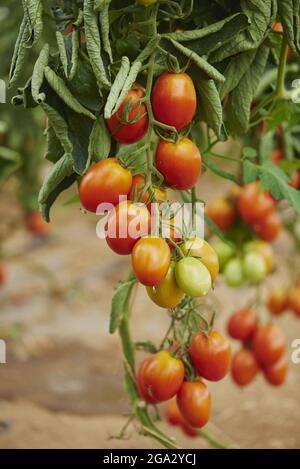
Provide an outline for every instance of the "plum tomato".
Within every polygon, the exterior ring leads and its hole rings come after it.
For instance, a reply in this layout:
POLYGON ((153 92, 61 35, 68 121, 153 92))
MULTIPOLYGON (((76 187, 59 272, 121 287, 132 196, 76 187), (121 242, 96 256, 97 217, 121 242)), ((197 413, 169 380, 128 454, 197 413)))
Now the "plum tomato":
POLYGON ((287 358, 284 354, 280 359, 271 365, 267 366, 263 368, 263 372, 266 379, 270 384, 274 386, 278 386, 282 385, 285 381, 287 376, 289 364, 287 358))
POLYGON ((186 240, 181 246, 182 252, 187 256, 194 257, 200 260, 206 267, 210 273, 211 277, 214 282, 219 272, 219 263, 217 254, 213 248, 208 242, 203 239, 198 237, 194 237, 186 240))
POLYGON ((222 230, 226 230, 231 227, 234 221, 235 217, 235 208, 231 202, 227 198, 223 197, 219 197, 210 202, 207 206, 206 213, 215 224, 222 230))
POLYGON ((300 316, 300 285, 298 286, 296 286, 290 290, 288 298, 288 304, 290 308, 295 314, 296 316, 300 316))
POLYGON ((234 353, 232 360, 231 367, 231 375, 234 381, 240 386, 244 386, 250 384, 259 372, 260 368, 257 362, 253 351, 245 348, 243 348, 238 351, 234 353))
POLYGON ((282 357, 285 351, 285 337, 282 331, 279 326, 272 324, 266 324, 259 327, 256 332, 253 339, 253 349, 255 356, 257 360, 261 365, 266 366, 272 365, 282 357))
POLYGON ((265 261, 268 274, 272 272, 274 267, 274 252, 272 247, 271 244, 266 241, 262 240, 255 240, 248 242, 244 247, 244 251, 247 252, 252 252, 250 251, 256 252, 262 255, 265 261))
POLYGON ((221 241, 214 244, 213 247, 218 257, 220 271, 222 272, 225 266, 230 259, 234 257, 235 253, 235 251, 233 247, 229 244, 222 241, 221 241))
POLYGON ((243 187, 239 197, 238 196, 237 204, 238 210, 241 217, 244 221, 250 224, 254 224, 259 223, 264 220, 267 215, 274 209, 274 201, 268 192, 268 191, 260 189, 259 181, 255 181, 255 182, 248 184, 243 187))
POLYGON ((256 252, 250 252, 245 255, 243 262, 243 268, 245 276, 251 283, 255 284, 259 283, 264 280, 267 274, 267 270, 266 263, 264 257, 260 254, 256 252))
POLYGON ((277 238, 280 233, 282 229, 282 223, 281 218, 279 214, 275 209, 266 216, 264 220, 254 226, 254 229, 257 235, 262 239, 269 242, 273 241, 277 238))
POLYGON ((288 306, 288 292, 287 288, 279 287, 275 289, 269 294, 267 301, 267 306, 270 312, 274 315, 279 315, 285 311, 283 310, 286 310, 288 306))
POLYGON ((229 334, 232 338, 246 342, 252 339, 256 330, 257 326, 257 319, 256 315, 253 310, 248 308, 244 308, 239 310, 232 314, 228 322, 227 329, 229 334))
POLYGON ((134 245, 131 256, 132 258, 132 267, 139 282, 146 286, 155 286, 162 282, 166 276, 169 269, 171 260, 170 249, 167 243, 164 239, 157 237, 143 237, 134 245))
POLYGON ((163 308, 170 309, 176 307, 180 303, 184 296, 184 294, 177 285, 175 275, 175 264, 176 263, 172 262, 169 267, 168 271, 165 277, 158 285, 151 287, 146 288, 148 295, 153 302, 157 305, 163 308))
POLYGON ((210 417, 211 411, 211 394, 206 384, 201 381, 197 381, 191 382, 185 381, 182 385, 177 395, 177 401, 178 407, 183 417, 187 423, 193 427, 200 428, 206 425, 210 417))
POLYGON ((228 286, 236 288, 237 287, 241 286, 244 282, 243 264, 241 260, 242 259, 240 259, 236 257, 229 260, 225 266, 223 272, 225 281, 228 286))
POLYGON ((192 297, 199 297, 203 296, 207 294, 211 288, 212 284, 211 276, 206 266, 199 260, 195 258, 191 257, 185 257, 180 260, 176 265, 175 270, 176 281, 180 289, 186 294, 192 297))

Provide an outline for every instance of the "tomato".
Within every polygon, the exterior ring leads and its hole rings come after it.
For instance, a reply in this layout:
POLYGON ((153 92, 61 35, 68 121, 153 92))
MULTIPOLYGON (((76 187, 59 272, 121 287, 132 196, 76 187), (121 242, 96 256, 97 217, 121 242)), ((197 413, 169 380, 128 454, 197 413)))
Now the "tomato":
POLYGON ((238 196, 237 204, 240 215, 242 219, 248 223, 253 224, 261 222, 274 208, 274 202, 271 196, 266 190, 262 191, 260 190, 259 181, 254 182, 244 186, 239 197, 238 196))
POLYGON ((234 221, 235 217, 235 209, 233 205, 229 200, 224 197, 219 197, 209 203, 206 210, 207 214, 216 225, 222 230, 226 230, 231 227, 234 221))
POLYGON ((106 120, 108 128, 113 136, 119 143, 126 144, 131 144, 137 142, 145 136, 148 128, 148 122, 147 109, 145 103, 139 103, 140 99, 144 97, 144 92, 139 84, 135 84, 132 90, 130 90, 116 113, 106 120), (124 120, 123 112, 129 107, 130 105, 130 110, 127 117, 127 124, 126 121, 126 115, 124 120))
POLYGON ((234 381, 240 386, 244 386, 252 382, 255 377, 259 371, 259 366, 257 362, 254 354, 252 351, 245 348, 238 351, 233 355, 231 367, 231 375, 234 381))
POLYGON ((197 436, 198 434, 185 420, 181 414, 178 407, 176 399, 176 397, 168 402, 167 406, 165 410, 165 415, 166 419, 170 425, 176 426, 180 426, 182 429, 184 433, 191 437, 197 436))
POLYGON ((227 329, 229 334, 232 338, 240 340, 244 342, 252 339, 257 327, 257 318, 255 313, 250 309, 245 308, 237 311, 233 314, 231 316, 229 320, 227 329))
POLYGON ((256 252, 263 256, 264 259, 266 264, 267 272, 268 273, 272 272, 274 267, 274 252, 272 246, 267 242, 263 240, 253 240, 245 245, 244 248, 245 252, 252 252, 250 251, 256 252))
POLYGON ((282 385, 285 381, 287 376, 289 364, 287 358, 284 354, 280 359, 273 364, 265 367, 263 370, 264 374, 265 377, 268 382, 273 385, 276 386, 282 385))
POLYGON ((5 283, 6 279, 6 273, 4 265, 0 263, 0 285, 3 285, 5 283))
POLYGON ((100 203, 107 203, 118 204, 120 195, 126 196, 130 190, 132 182, 132 176, 129 170, 122 167, 118 162, 116 158, 107 158, 93 165, 81 179, 79 190, 80 199, 82 204, 85 209, 92 212, 96 212, 97 208, 100 203))
POLYGON ((176 281, 179 287, 183 292, 192 297, 200 297, 206 295, 210 289, 212 285, 211 275, 206 267, 202 262, 195 258, 191 257, 185 257, 179 261, 176 265, 175 270, 176 281))
POLYGON ((239 185, 235 183, 231 186, 229 194, 231 198, 235 201, 237 200, 241 193, 242 189, 243 188, 239 185))
POLYGON ((283 32, 283 27, 281 22, 275 22, 274 24, 273 22, 272 28, 274 31, 279 32, 283 32))
POLYGON ((109 215, 106 226, 107 233, 106 234, 106 241, 110 248, 115 252, 122 255, 130 254, 135 244, 140 237, 149 233, 151 226, 151 221, 149 212, 145 206, 138 205, 130 201, 123 201, 112 210, 109 215))
POLYGON ((288 304, 291 309, 296 315, 296 316, 300 316, 300 286, 296 286, 290 290, 288 298, 288 304))
POLYGON ((244 281, 243 266, 242 261, 238 258, 233 258, 227 262, 223 271, 224 277, 224 279, 227 285, 231 287, 238 287, 242 285, 244 281))
POLYGON ((263 256, 261 254, 254 252, 250 252, 245 255, 243 262, 244 273, 246 277, 251 283, 255 284, 259 283, 264 280, 267 274, 267 270, 266 263, 263 256))
POLYGON ((234 256, 235 252, 233 248, 230 244, 220 241, 213 246, 216 253, 218 257, 220 271, 222 271, 229 260, 234 256))
POLYGON ((300 170, 296 170, 294 171, 293 171, 289 185, 295 189, 299 189, 300 187, 300 170))
POLYGON ((253 341, 253 349, 255 356, 259 363, 265 366, 271 365, 281 358, 284 353, 285 349, 285 339, 284 335, 282 331, 277 325, 271 324, 266 324, 258 328, 254 336, 253 341))
POLYGON ((209 390, 205 383, 198 381, 191 382, 185 381, 182 385, 177 395, 177 401, 178 407, 184 419, 193 427, 201 428, 208 422, 211 412, 211 395, 209 390))
POLYGON ((173 308, 179 304, 183 298, 184 294, 179 288, 176 282, 175 273, 175 264, 176 263, 172 262, 166 275, 164 279, 157 285, 153 287, 147 287, 147 291, 148 295, 152 301, 160 307, 169 309, 173 308))
POLYGON ((288 293, 287 289, 280 287, 277 288, 271 292, 267 300, 267 306, 270 312, 275 315, 279 315, 280 314, 287 308, 288 304, 288 293))
POLYGON ((137 375, 137 387, 140 395, 145 401, 153 404, 170 399, 177 394, 184 380, 184 366, 182 361, 174 357, 167 351, 163 350, 155 354, 143 361, 139 368, 137 375))
POLYGON ((189 138, 182 138, 176 143, 169 142, 162 140, 159 142, 156 153, 156 166, 158 170, 163 176, 166 184, 180 190, 186 190, 192 188, 196 183, 201 173, 202 162, 200 153, 196 145, 189 138))
POLYGON ((190 354, 192 362, 199 372, 201 377, 211 381, 219 381, 226 375, 229 369, 231 360, 231 347, 227 338, 221 333, 216 330, 213 330, 206 334, 201 331, 193 335, 190 344, 190 354))
POLYGON ((284 159, 284 153, 282 149, 281 148, 277 148, 273 150, 271 156, 271 161, 275 164, 277 164, 284 159))
POLYGON ((140 283, 147 286, 155 286, 162 282, 166 276, 169 269, 171 260, 170 253, 170 248, 164 239, 157 237, 143 237, 134 246, 132 253, 132 265, 136 276, 140 283))
POLYGON ((272 241, 276 239, 280 232, 282 228, 282 224, 281 219, 279 213, 274 210, 267 215, 265 219, 254 227, 255 231, 260 238, 267 241, 272 241))
POLYGON ((194 237, 186 240, 181 247, 183 253, 187 256, 198 258, 206 267, 210 273, 212 280, 215 280, 219 272, 219 264, 218 257, 215 251, 210 244, 203 239, 198 237, 194 237))
POLYGON ((184 128, 191 122, 195 114, 197 105, 197 100, 195 88, 192 79, 185 73, 174 73, 166 72, 157 79, 152 92, 152 106, 155 117, 157 120, 165 124, 175 127, 178 131, 184 128))
POLYGON ((138 175, 133 176, 132 181, 129 198, 133 201, 135 197, 139 202, 148 204, 148 208, 151 209, 151 202, 155 202, 159 203, 165 201, 167 196, 166 191, 157 187, 153 187, 154 197, 150 195, 150 193, 148 190, 141 196, 143 189, 146 185, 146 181, 144 176, 138 174, 138 175))
POLYGON ((37 210, 34 211, 26 214, 24 218, 25 225, 27 230, 34 235, 44 237, 42 236, 46 236, 49 233, 50 227, 48 223, 43 219, 41 213, 37 210))

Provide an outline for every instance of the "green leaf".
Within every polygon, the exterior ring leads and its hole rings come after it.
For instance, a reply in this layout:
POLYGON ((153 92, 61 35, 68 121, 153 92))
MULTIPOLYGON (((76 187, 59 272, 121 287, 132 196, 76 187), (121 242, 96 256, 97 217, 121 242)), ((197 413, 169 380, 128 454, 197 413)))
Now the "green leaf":
POLYGON ((37 60, 34 66, 33 71, 31 82, 31 91, 33 99, 38 103, 44 102, 46 97, 44 93, 40 93, 40 89, 44 80, 44 74, 45 68, 48 64, 49 58, 49 45, 45 44, 41 51, 37 60))
POLYGON ((99 161, 108 157, 110 152, 111 144, 111 137, 108 131, 103 117, 99 117, 94 124, 92 131, 90 135, 89 144, 89 157, 87 167, 88 167, 91 161, 99 161))
POLYGON ((104 115, 105 119, 109 119, 112 115, 112 112, 116 104, 121 91, 125 84, 130 68, 130 63, 128 57, 124 56, 121 60, 121 65, 119 70, 114 81, 107 99, 104 111, 104 115))
POLYGON ((257 154, 257 150, 254 148, 249 146, 245 146, 244 148, 243 146, 242 153, 243 157, 248 158, 256 158, 257 154))
POLYGON ((203 163, 205 167, 206 167, 219 176, 223 178, 231 181, 238 184, 238 178, 233 174, 222 169, 219 165, 215 164, 211 161, 211 156, 202 155, 202 159, 203 163))
POLYGON ((23 0, 23 5, 25 13, 28 18, 28 26, 30 31, 30 35, 27 41, 26 47, 31 47, 38 42, 42 32, 43 28, 43 18, 42 20, 43 12, 43 4, 41 0, 23 0))
POLYGON ((242 78, 251 66, 256 54, 256 50, 250 51, 231 58, 226 67, 223 73, 226 79, 224 83, 219 83, 219 90, 220 98, 222 99, 238 86, 242 78))
POLYGON ((286 0, 284 1, 278 1, 279 18, 283 26, 284 32, 287 38, 289 45, 294 53, 300 55, 300 31, 299 18, 300 4, 300 0, 286 0))
POLYGON ((113 62, 112 52, 109 35, 109 9, 111 1, 112 0, 106 0, 105 4, 104 5, 100 10, 99 18, 103 44, 103 47, 108 56, 111 63, 113 62))
POLYGON ((112 335, 116 331, 123 319, 127 306, 131 291, 136 281, 134 278, 118 284, 113 296, 112 301, 110 320, 109 331, 112 335))
POLYGON ((201 81, 199 80, 197 83, 197 87, 200 97, 200 110, 202 118, 214 131, 216 135, 219 139, 222 139, 221 129, 223 124, 223 111, 221 102, 220 97, 215 84, 213 80, 201 81))

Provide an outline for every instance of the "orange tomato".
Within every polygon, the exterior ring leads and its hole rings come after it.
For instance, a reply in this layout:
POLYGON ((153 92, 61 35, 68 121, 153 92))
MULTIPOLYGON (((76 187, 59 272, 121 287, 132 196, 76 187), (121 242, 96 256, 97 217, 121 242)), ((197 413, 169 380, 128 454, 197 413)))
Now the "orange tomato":
POLYGON ((208 215, 212 220, 220 229, 225 230, 231 227, 234 221, 235 217, 235 209, 233 205, 229 200, 224 197, 218 197, 208 204, 206 211, 208 215))
POLYGON ((211 395, 209 390, 205 383, 198 381, 191 382, 185 381, 182 385, 177 395, 177 401, 178 407, 183 417, 187 422, 187 423, 193 427, 201 428, 208 422, 211 412, 211 395))
POLYGON ((264 366, 268 366, 272 365, 282 357, 284 353, 285 349, 285 337, 281 329, 277 325, 271 324, 266 324, 259 327, 256 332, 253 339, 253 350, 256 358, 259 363, 264 366))
POLYGON ((171 259, 169 246, 164 239, 156 237, 143 237, 134 246, 132 253, 132 265, 136 276, 140 283, 146 286, 155 286, 162 282, 166 276, 170 266, 171 259))
POLYGON ((246 308, 239 310, 232 314, 229 320, 227 329, 229 334, 232 338, 240 340, 245 342, 252 339, 257 327, 257 318, 255 313, 251 309, 246 308))
POLYGON ((231 367, 231 375, 234 381, 240 386, 244 386, 249 384, 255 378, 259 371, 259 366, 257 362, 254 354, 252 351, 245 348, 238 351, 233 355, 231 367))

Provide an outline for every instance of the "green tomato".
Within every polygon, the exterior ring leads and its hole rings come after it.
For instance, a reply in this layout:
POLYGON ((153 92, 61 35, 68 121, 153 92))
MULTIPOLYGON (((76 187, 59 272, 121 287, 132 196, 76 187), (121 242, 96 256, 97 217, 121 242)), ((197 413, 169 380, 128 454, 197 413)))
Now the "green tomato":
POLYGON ((179 287, 183 292, 192 297, 200 297, 206 295, 210 289, 212 285, 212 281, 211 276, 208 270, 203 263, 199 260, 195 258, 191 257, 187 257, 180 260, 177 264, 175 268, 175 274, 177 283, 179 287))
POLYGON ((156 3, 157 3, 157 0, 136 0, 138 4, 142 5, 146 7, 147 7, 156 3))
POLYGON ((183 298, 184 294, 177 285, 175 275, 175 264, 176 263, 172 262, 166 275, 162 282, 155 286, 146 288, 148 295, 152 301, 160 307, 169 309, 173 308, 179 304, 183 298))
POLYGON ((234 257, 235 252, 232 246, 224 242, 220 241, 213 246, 218 257, 220 269, 222 271, 229 260, 233 257, 234 257))
POLYGON ((264 280, 267 274, 267 266, 264 258, 261 254, 254 252, 250 252, 245 255, 244 259, 243 264, 244 273, 246 277, 250 282, 255 284, 259 283, 264 280))
POLYGON ((224 274, 224 278, 227 285, 231 287, 238 287, 242 285, 244 281, 243 266, 242 260, 238 258, 234 258, 230 260, 229 260, 226 265, 223 272, 224 274))

